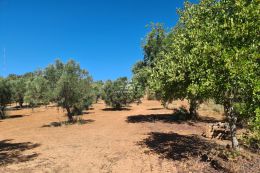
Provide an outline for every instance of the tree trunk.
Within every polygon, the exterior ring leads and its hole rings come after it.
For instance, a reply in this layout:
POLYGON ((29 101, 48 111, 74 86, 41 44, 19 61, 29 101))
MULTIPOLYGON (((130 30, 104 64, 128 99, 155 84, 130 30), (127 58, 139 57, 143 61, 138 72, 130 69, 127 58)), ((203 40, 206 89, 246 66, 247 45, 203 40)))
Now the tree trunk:
POLYGON ((67 112, 68 120, 69 122, 73 122, 73 117, 71 111, 69 107, 66 108, 67 112))
POLYGON ((239 145, 236 135, 237 128, 236 130, 236 128, 237 116, 234 111, 233 100, 229 98, 226 102, 225 100, 224 106, 224 110, 226 118, 227 117, 229 125, 230 131, 230 132, 232 147, 235 151, 236 150, 238 149, 239 145))
POLYGON ((21 108, 23 107, 23 102, 19 102, 20 109, 21 108))
POLYGON ((121 104, 117 103, 116 102, 115 108, 116 110, 120 110, 121 108, 121 104))
POLYGON ((191 98, 190 103, 189 111, 191 119, 197 119, 198 115, 197 114, 198 105, 199 105, 197 100, 196 99, 192 99, 191 98))
POLYGON ((1 107, 0 112, 0 119, 5 119, 6 117, 5 116, 5 112, 4 111, 5 107, 1 107))

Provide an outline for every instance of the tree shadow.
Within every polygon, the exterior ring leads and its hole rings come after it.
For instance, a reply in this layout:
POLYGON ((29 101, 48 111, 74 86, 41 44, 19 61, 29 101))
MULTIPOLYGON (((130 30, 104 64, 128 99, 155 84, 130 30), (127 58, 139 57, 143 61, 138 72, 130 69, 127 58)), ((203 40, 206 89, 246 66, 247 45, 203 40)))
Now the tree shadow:
POLYGON ((138 143, 139 145, 147 147, 153 152, 158 154, 162 157, 167 159, 176 160, 180 160, 187 159, 191 157, 198 157, 205 153, 209 153, 212 149, 217 147, 218 145, 216 144, 201 138, 195 135, 180 135, 176 133, 167 133, 153 132, 149 134, 149 137, 138 143))
POLYGON ((60 127, 64 125, 72 125, 77 124, 81 125, 91 123, 95 121, 96 120, 89 119, 87 120, 81 119, 77 120, 76 120, 72 122, 66 121, 55 122, 51 122, 50 124, 43 125, 42 128, 49 127, 60 127))
POLYGON ((158 121, 162 122, 171 123, 175 123, 182 122, 173 114, 151 114, 149 115, 138 115, 128 116, 126 121, 129 123, 139 123, 154 122, 158 121))
MULTIPOLYGON (((21 110, 32 109, 32 108, 31 106, 27 105, 23 105, 22 107, 18 106, 14 106, 8 107, 5 109, 10 111, 13 110, 15 111, 16 110, 21 110)), ((33 108, 39 108, 41 105, 35 105, 33 108)))
MULTIPOLYGON (((85 115, 94 113, 95 112, 83 111, 82 110, 82 115, 85 115)), ((91 110, 93 110, 92 108, 91 110)), ((75 116, 77 116, 76 114, 75 116)), ((90 109, 89 108, 89 110, 90 110, 90 109)))
POLYGON ((28 154, 23 154, 24 151, 33 149, 40 146, 40 144, 34 144, 30 142, 16 143, 9 142, 13 140, 9 139, 6 139, 8 140, 4 140, 0 141, 0 166, 14 163, 17 163, 29 161, 34 159, 39 155, 38 153, 28 154))
POLYGON ((199 117, 197 121, 207 123, 215 123, 220 122, 224 122, 226 121, 220 120, 215 119, 217 118, 211 117, 199 117))
POLYGON ((149 108, 151 109, 146 109, 149 110, 163 110, 165 108, 149 108))
POLYGON ((30 116, 28 115, 10 115, 6 116, 6 119, 10 119, 21 118, 25 116, 30 116))
MULTIPOLYGON (((197 122, 195 121, 210 123, 219 122, 219 121, 213 118, 209 117, 199 117, 199 118, 195 120, 191 119, 191 117, 187 109, 181 107, 178 109, 174 108, 173 113, 163 114, 156 114, 140 115, 136 115, 128 116, 126 121, 129 123, 144 123, 149 122, 154 123, 158 121, 160 122, 169 123, 180 123, 184 122, 188 120, 192 120, 193 122, 197 122)), ((191 125, 193 125, 192 121, 188 123, 191 125)))
POLYGON ((105 108, 101 110, 104 111, 129 111, 132 109, 128 108, 119 108, 121 109, 113 108, 105 108))
POLYGON ((158 121, 168 123, 182 123, 180 122, 188 120, 189 114, 187 110, 182 108, 178 109, 174 109, 174 111, 173 113, 165 114, 158 114, 140 115, 136 115, 128 116, 126 121, 129 123, 141 123, 150 122, 154 122, 158 121))
POLYGON ((7 110, 19 110, 23 109, 19 106, 14 106, 5 108, 7 110))

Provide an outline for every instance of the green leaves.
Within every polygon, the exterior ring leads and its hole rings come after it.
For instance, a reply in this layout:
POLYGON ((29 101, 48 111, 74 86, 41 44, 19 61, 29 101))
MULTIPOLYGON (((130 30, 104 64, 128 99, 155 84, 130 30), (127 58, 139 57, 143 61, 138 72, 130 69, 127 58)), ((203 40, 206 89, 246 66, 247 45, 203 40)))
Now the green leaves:
POLYGON ((12 101, 16 101, 15 102, 20 104, 20 106, 21 108, 23 104, 26 91, 26 83, 27 81, 25 77, 21 76, 15 79, 9 79, 11 85, 12 93, 12 101))
POLYGON ((58 80, 55 90, 55 100, 57 100, 58 105, 63 107, 64 108, 68 111, 68 116, 71 116, 74 112, 78 114, 79 113, 84 109, 88 108, 92 103, 94 98, 94 94, 92 88, 92 78, 91 78, 86 70, 81 69, 79 64, 72 60, 71 60, 66 63, 67 64, 62 65, 63 69, 60 77, 58 80))
POLYGON ((180 18, 177 24, 172 30, 167 33, 159 24, 152 28, 152 30, 148 35, 144 46, 145 57, 143 62, 148 62, 138 72, 134 71, 134 79, 141 75, 146 80, 140 80, 140 83, 146 83, 145 87, 151 89, 155 92, 161 93, 163 102, 169 102, 174 99, 193 99, 202 100, 211 98, 220 103, 224 104, 225 101, 231 98, 237 102, 246 105, 243 112, 252 117, 256 116, 255 110, 258 109, 260 104, 259 83, 260 70, 259 65, 260 36, 259 32, 260 28, 260 3, 256 0, 249 1, 241 0, 233 1, 219 0, 202 0, 197 4, 193 4, 186 2, 183 9, 178 11, 180 18), (142 72, 146 70, 146 75, 142 72))
POLYGON ((120 109, 125 106, 126 106, 130 103, 131 103, 137 99, 139 98, 135 95, 137 91, 135 87, 128 81, 126 77, 121 77, 114 81, 108 80, 104 85, 104 91, 105 95, 104 100, 107 105, 112 107, 116 109, 120 109))
POLYGON ((9 104, 11 102, 11 98, 12 92, 10 82, 6 79, 0 78, 0 119, 6 118, 5 117, 5 110, 4 110, 8 103, 9 104))
POLYGON ((48 81, 44 78, 41 76, 37 76, 33 78, 32 79, 27 81, 26 87, 25 98, 24 96, 25 102, 26 102, 30 104, 33 107, 39 104, 45 104, 45 105, 49 103, 49 99, 50 89, 48 85, 48 81))

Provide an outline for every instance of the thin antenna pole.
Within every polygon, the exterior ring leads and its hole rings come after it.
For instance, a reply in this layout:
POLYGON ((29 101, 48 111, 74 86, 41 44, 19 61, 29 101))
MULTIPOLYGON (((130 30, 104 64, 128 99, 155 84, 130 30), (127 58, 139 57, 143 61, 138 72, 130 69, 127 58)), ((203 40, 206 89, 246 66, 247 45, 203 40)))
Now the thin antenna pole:
POLYGON ((6 70, 6 49, 4 47, 3 52, 3 74, 6 70))

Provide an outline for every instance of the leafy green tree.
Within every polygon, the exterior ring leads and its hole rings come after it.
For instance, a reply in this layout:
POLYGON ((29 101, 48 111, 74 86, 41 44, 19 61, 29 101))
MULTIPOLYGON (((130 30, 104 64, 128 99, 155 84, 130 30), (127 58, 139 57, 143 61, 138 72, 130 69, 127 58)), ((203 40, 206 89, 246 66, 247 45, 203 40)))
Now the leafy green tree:
POLYGON ((107 81, 106 82, 104 86, 105 97, 104 99, 106 104, 116 109, 120 109, 125 106, 134 101, 131 88, 130 89, 130 84, 127 79, 126 77, 121 77, 114 81, 109 80, 107 81))
POLYGON ((148 85, 149 73, 148 68, 145 64, 144 61, 139 61, 135 63, 132 69, 133 76, 132 79, 132 86, 133 86, 136 93, 135 94, 136 99, 140 99, 141 98, 146 94, 146 90, 148 90, 148 85))
POLYGON ((96 96, 93 87, 93 82, 91 77, 89 75, 88 77, 84 79, 80 82, 79 81, 79 86, 78 88, 82 95, 82 100, 78 100, 80 101, 78 103, 74 105, 73 110, 73 115, 80 115, 84 109, 87 109, 87 111, 92 104, 96 98, 96 96))
POLYGON ((6 79, 9 80, 14 80, 19 78, 21 76, 14 74, 9 74, 6 79))
MULTIPOLYGON (((44 75, 45 79, 47 79, 50 90, 54 91, 56 87, 57 83, 61 76, 63 72, 64 65, 60 60, 56 60, 54 64, 50 64, 49 66, 44 69, 44 75)), ((58 100, 55 100, 55 96, 56 95, 52 94, 51 93, 50 98, 51 96, 50 101, 56 102, 58 100)))
POLYGON ((104 84, 103 81, 100 80, 100 81, 93 82, 93 90, 95 97, 95 103, 97 103, 99 99, 103 98, 104 96, 104 92, 103 88, 104 84))
POLYGON ((135 92, 135 96, 140 100, 141 96, 147 94, 149 99, 149 96, 152 92, 156 99, 160 98, 161 92, 158 90, 156 91, 151 88, 150 87, 149 83, 151 75, 151 69, 155 66, 155 62, 158 61, 159 56, 160 52, 164 51, 166 47, 165 46, 165 39, 167 35, 164 28, 163 29, 163 25, 159 24, 152 24, 151 27, 151 31, 146 37, 143 47, 144 53, 144 57, 143 61, 139 61, 133 66, 132 71, 133 75, 132 82, 135 92))
POLYGON ((189 87, 192 81, 189 75, 192 73, 190 68, 187 68, 188 64, 185 58, 188 54, 192 46, 189 41, 183 33, 183 27, 177 26, 167 34, 159 23, 148 35, 146 43, 144 47, 145 57, 144 62, 139 62, 134 66, 133 71, 134 75, 132 79, 137 81, 138 85, 144 87, 150 91, 147 93, 153 93, 156 98, 161 100, 164 106, 176 99, 188 99, 190 103, 190 117, 195 119, 197 116, 197 111, 199 103, 201 103, 203 99, 199 94, 192 91, 189 87), (156 46, 157 42, 160 45, 156 46))
POLYGON ((92 89, 92 79, 89 75, 87 71, 81 69, 79 64, 78 64, 72 60, 69 60, 66 65, 65 63, 64 65, 62 74, 60 78, 57 83, 57 86, 55 90, 55 97, 58 103, 58 105, 66 109, 68 118, 69 121, 73 121, 73 115, 76 113, 80 113, 83 109, 87 108, 91 105, 93 100, 92 89))
MULTIPOLYGON (((185 3, 184 10, 179 11, 180 19, 177 25, 171 32, 165 42, 165 50, 157 54, 158 57, 154 64, 154 67, 150 69, 152 72, 151 85, 155 88, 162 91, 163 99, 168 100, 174 98, 188 98, 192 104, 196 105, 199 101, 210 98, 214 98, 216 102, 224 105, 224 110, 230 126, 232 146, 235 150, 238 146, 236 135, 236 124, 238 115, 235 111, 235 104, 243 104, 246 111, 249 116, 256 117, 259 106, 259 40, 260 40, 258 32, 259 28, 259 2, 253 0, 251 1, 240 0, 236 1, 216 0, 203 0, 198 4, 185 3)), ((257 117, 252 119, 257 121, 257 117)))
MULTIPOLYGON (((143 61, 145 66, 152 67, 155 60, 158 59, 158 54, 165 49, 165 45, 164 43, 166 35, 165 29, 164 28, 162 24, 151 24, 151 31, 147 36, 145 42, 143 46, 144 54, 144 61, 143 61)), ((143 66, 143 64, 140 64, 140 62, 136 64, 138 65, 136 66, 143 66)))
MULTIPOLYGON (((190 60, 193 73, 193 88, 197 87, 201 90, 211 89, 211 96, 219 103, 224 104, 224 110, 230 126, 232 146, 235 150, 238 146, 238 142, 236 136, 236 124, 238 115, 235 111, 234 107, 237 102, 247 104, 251 104, 251 108, 255 109, 253 105, 260 100, 253 100, 255 97, 253 92, 259 80, 259 43, 260 37, 258 33, 260 21, 258 20, 260 16, 259 10, 260 4, 256 1, 247 1, 243 0, 233 1, 223 1, 204 0, 198 5, 194 5, 186 4, 186 8, 182 15, 185 20, 185 25, 188 35, 193 40, 194 46, 191 52, 190 60)), ((259 96, 259 92, 254 94, 259 96)))
POLYGON ((37 76, 27 81, 26 88, 25 98, 25 102, 27 102, 32 108, 40 104, 42 104, 47 105, 49 102, 49 97, 50 99, 49 93, 50 95, 50 90, 48 86, 48 81, 44 78, 41 76, 37 76))
POLYGON ((3 119, 5 118, 5 109, 8 104, 11 103, 11 95, 12 93, 10 83, 7 79, 1 78, 0 79, 0 118, 3 119))
POLYGON ((12 101, 16 101, 14 102, 19 103, 20 108, 22 108, 24 101, 24 99, 26 91, 26 79, 22 77, 19 77, 19 78, 12 80, 10 80, 11 87, 12 91, 12 101))

